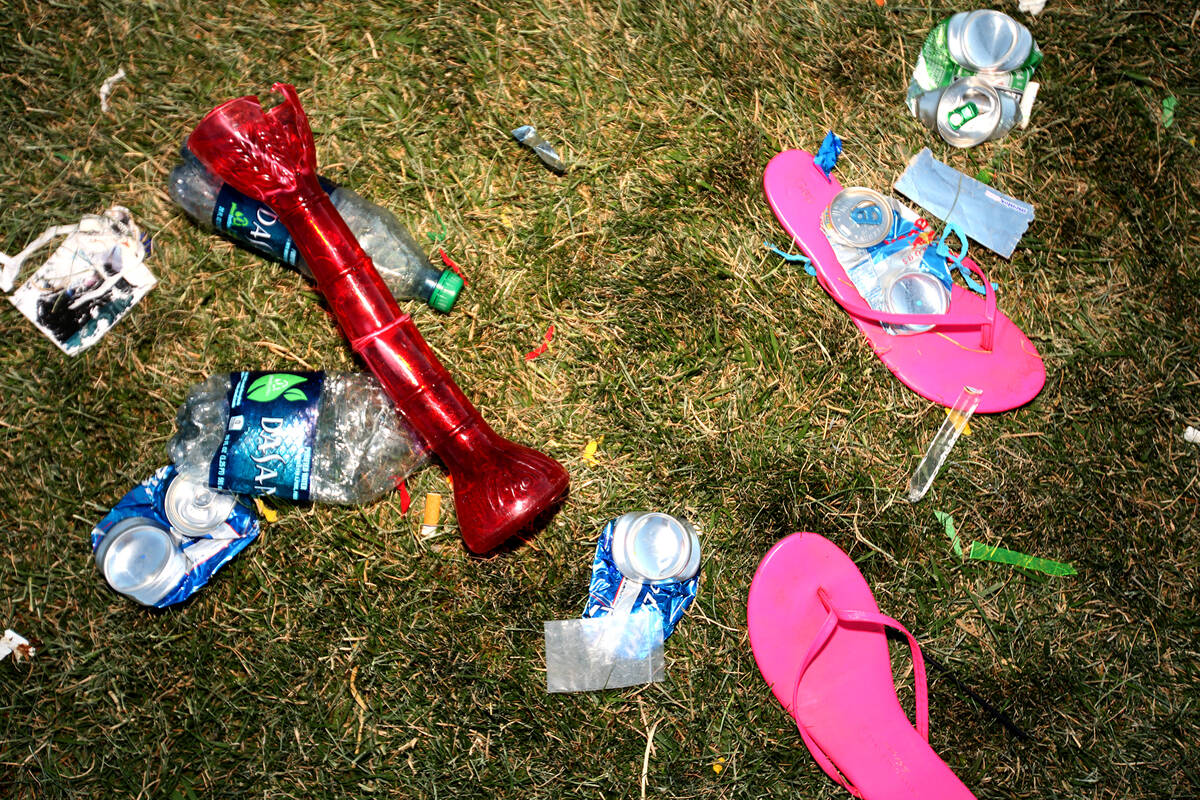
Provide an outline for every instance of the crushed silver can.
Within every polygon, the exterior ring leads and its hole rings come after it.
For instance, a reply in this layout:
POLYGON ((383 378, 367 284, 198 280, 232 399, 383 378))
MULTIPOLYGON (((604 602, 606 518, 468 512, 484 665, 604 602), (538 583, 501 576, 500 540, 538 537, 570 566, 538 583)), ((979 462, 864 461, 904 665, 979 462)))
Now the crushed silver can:
POLYGON ((689 580, 698 572, 701 554, 698 533, 688 521, 658 512, 631 512, 620 517, 613 522, 612 541, 612 559, 619 571, 627 578, 644 583, 677 583, 689 580))
POLYGON ((854 248, 867 248, 884 240, 892 229, 894 220, 894 211, 890 201, 874 190, 864 187, 848 187, 839 192, 830 202, 822 214, 821 225, 827 236, 835 238, 838 242, 854 248))
POLYGON ((947 86, 924 93, 917 100, 917 117, 924 125, 955 147, 966 148, 991 140, 1002 138, 1019 122, 1021 114, 1019 99, 1009 92, 995 87, 980 77, 959 78, 947 86))
POLYGON ((115 591, 144 605, 153 606, 179 584, 188 572, 188 565, 176 539, 166 527, 152 519, 144 517, 130 517, 119 522, 110 529, 95 552, 96 563, 108 583, 115 591))
POLYGON ((172 528, 186 536, 194 538, 206 536, 225 524, 236 503, 236 497, 231 493, 210 488, 205 480, 183 474, 177 474, 168 485, 163 501, 164 512, 172 528))
POLYGON ((1023 66, 1032 54, 1034 42, 1031 32, 1023 25, 1011 17, 999 11, 982 9, 955 14, 950 18, 947 28, 947 47, 952 58, 960 65, 977 72, 994 74, 1010 72, 1023 66))
MULTIPOLYGON (((887 312, 901 314, 944 314, 948 311, 950 303, 950 293, 940 279, 929 273, 919 270, 899 270, 894 274, 886 275, 880 280, 887 312)), ((932 329, 935 325, 903 325, 889 324, 889 332, 900 334, 914 334, 932 329)))

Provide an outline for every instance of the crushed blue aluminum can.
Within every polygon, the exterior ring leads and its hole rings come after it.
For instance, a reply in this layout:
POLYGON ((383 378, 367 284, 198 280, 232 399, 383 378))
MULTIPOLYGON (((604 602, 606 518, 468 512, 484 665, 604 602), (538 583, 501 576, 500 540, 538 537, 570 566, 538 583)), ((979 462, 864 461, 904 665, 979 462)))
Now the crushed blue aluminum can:
POLYGON ((256 513, 226 493, 212 492, 205 494, 206 487, 179 475, 174 465, 161 468, 126 494, 92 530, 91 541, 98 567, 114 590, 146 606, 163 608, 185 600, 205 585, 214 574, 258 536, 260 529, 256 513), (194 508, 201 510, 219 508, 217 515, 204 525, 196 525, 203 515, 191 514, 179 497, 200 492, 194 508))
POLYGON ((584 618, 601 617, 613 612, 614 605, 633 613, 649 610, 661 615, 664 641, 668 638, 696 596, 699 580, 699 543, 692 525, 667 515, 650 512, 633 512, 608 522, 599 538, 593 564, 588 600, 583 614, 584 618), (677 533, 682 549, 677 558, 673 553, 667 554, 674 559, 673 577, 665 580, 646 580, 645 576, 626 576, 617 565, 618 561, 625 563, 636 562, 639 554, 630 552, 637 546, 628 544, 627 534, 650 526, 661 532, 664 528, 677 533), (614 538, 622 552, 614 556, 614 538))

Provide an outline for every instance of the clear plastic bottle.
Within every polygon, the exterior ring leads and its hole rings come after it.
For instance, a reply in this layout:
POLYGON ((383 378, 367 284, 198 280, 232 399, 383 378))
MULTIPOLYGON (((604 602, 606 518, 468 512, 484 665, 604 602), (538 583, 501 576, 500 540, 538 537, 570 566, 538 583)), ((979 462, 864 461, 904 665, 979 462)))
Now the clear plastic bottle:
MULTIPOLYGON (((312 443, 308 499, 318 503, 357 504, 372 502, 395 488, 397 482, 426 461, 426 448, 398 417, 392 403, 375 377, 365 373, 325 373, 316 411, 315 438, 312 443)), ((230 429, 240 430, 241 421, 230 426, 230 388, 242 373, 221 373, 193 386, 177 415, 177 432, 168 445, 168 454, 182 474, 207 475, 230 429)))
MULTIPOLYGON (((461 277, 451 270, 441 270, 432 265, 404 225, 389 211, 368 201, 353 191, 322 179, 322 185, 361 246, 371 258, 384 281, 395 297, 420 299, 438 311, 447 312, 452 308, 463 285, 461 277)), ((274 260, 293 266, 311 281, 312 275, 285 228, 265 205, 245 196, 210 173, 185 146, 181 152, 182 162, 173 169, 169 179, 169 192, 173 200, 202 228, 219 233, 274 260)))

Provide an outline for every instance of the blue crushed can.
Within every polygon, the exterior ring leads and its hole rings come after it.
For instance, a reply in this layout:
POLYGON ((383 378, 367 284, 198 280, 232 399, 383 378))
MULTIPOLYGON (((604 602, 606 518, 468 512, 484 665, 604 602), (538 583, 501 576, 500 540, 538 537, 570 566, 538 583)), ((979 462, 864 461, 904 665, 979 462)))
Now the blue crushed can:
POLYGON ((662 617, 663 640, 668 638, 696 596, 699 581, 700 545, 696 529, 686 521, 659 512, 631 512, 607 523, 598 541, 584 618, 599 617, 614 613, 654 612, 662 617))
POLYGON ((96 563, 112 589, 146 606, 162 608, 179 603, 207 584, 212 575, 257 537, 260 529, 256 513, 231 494, 209 488, 202 476, 196 479, 180 474, 173 465, 161 468, 126 494, 92 530, 91 539, 96 563))

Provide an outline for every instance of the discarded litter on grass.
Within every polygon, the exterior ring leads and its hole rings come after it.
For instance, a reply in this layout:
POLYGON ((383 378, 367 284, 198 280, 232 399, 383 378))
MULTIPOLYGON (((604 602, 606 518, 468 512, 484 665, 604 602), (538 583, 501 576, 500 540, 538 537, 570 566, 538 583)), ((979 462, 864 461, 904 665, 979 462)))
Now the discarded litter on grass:
POLYGON ((536 153, 543 163, 553 170, 561 174, 566 171, 566 165, 553 147, 537 133, 535 126, 525 125, 512 130, 511 134, 518 142, 530 148, 536 153))
POLYGON ((1035 216, 1034 206, 995 190, 934 158, 929 148, 924 148, 912 158, 894 185, 896 190, 941 220, 959 227, 968 238, 1006 258, 1010 257, 1035 216))
POLYGON ((1162 115, 1161 113, 1162 123, 1164 128, 1170 128, 1174 121, 1174 117, 1178 102, 1176 97, 1172 96, 1167 96, 1162 102, 1162 115))
POLYGON ((0 640, 0 661, 11 654, 14 661, 31 658, 36 652, 36 648, 26 639, 10 629, 6 629, 0 640))
POLYGON ((964 552, 961 540, 956 531, 954 518, 950 514, 940 511, 935 510, 933 513, 938 522, 942 525, 945 533, 951 543, 951 546, 956 555, 963 556, 964 552))
POLYGON ((542 355, 549 350, 551 342, 555 334, 555 326, 551 324, 544 335, 543 340, 537 347, 525 354, 525 361, 531 361, 542 355))
POLYGON ((442 496, 437 493, 427 493, 425 496, 422 525, 419 534, 421 539, 427 539, 435 537, 438 533, 442 496))
POLYGON ((1005 564, 1037 571, 1054 576, 1069 576, 1078 574, 1075 568, 1069 564, 1041 558, 995 546, 989 546, 977 541, 973 541, 968 556, 973 559, 1005 564))
POLYGON ((985 141, 1002 138, 1016 125, 1027 126, 1039 85, 1030 79, 1043 57, 1028 28, 999 11, 981 9, 956 14, 938 23, 928 35, 919 53, 906 96, 909 111, 928 128, 956 147, 970 147, 985 141))
POLYGON ((582 453, 581 458, 584 462, 592 466, 599 466, 599 462, 596 456, 599 446, 603 443, 604 435, 602 435, 597 439, 589 440, 582 453))
POLYGON ((662 646, 695 598, 699 581, 700 547, 697 531, 687 522, 665 514, 653 512, 631 512, 607 523, 598 540, 584 619, 549 621, 544 625, 547 666, 548 692, 585 691, 641 684, 663 679, 662 646))
POLYGON ((831 130, 826 135, 817 153, 814 157, 814 163, 823 173, 827 182, 831 181, 831 174, 843 149, 842 140, 831 130))
POLYGON ((0 256, 4 267, 0 287, 7 291, 12 285, 26 259, 57 236, 68 236, 44 264, 10 297, 11 302, 66 354, 76 355, 94 345, 156 285, 157 279, 142 262, 148 253, 148 246, 128 210, 120 206, 114 206, 100 215, 85 215, 77 224, 50 228, 14 257, 0 256))
POLYGON ((964 387, 931 443, 924 456, 911 477, 908 489, 908 501, 915 504, 924 497, 982 398, 982 391, 971 387, 964 387))
POLYGON ((107 113, 110 111, 109 98, 116 84, 127 77, 123 68, 119 68, 117 72, 104 80, 99 90, 99 95, 102 113, 107 113))
POLYGON ((548 621, 544 623, 545 651, 547 671, 547 690, 552 693, 588 691, 626 687, 660 681, 665 678, 661 616, 647 611, 594 618, 548 621))
POLYGON ((91 532, 91 543, 97 565, 112 589, 142 605, 163 608, 181 602, 207 584, 212 575, 256 538, 261 530, 255 512, 228 493, 209 489, 203 480, 179 474, 174 466, 163 467, 126 494, 91 532))

